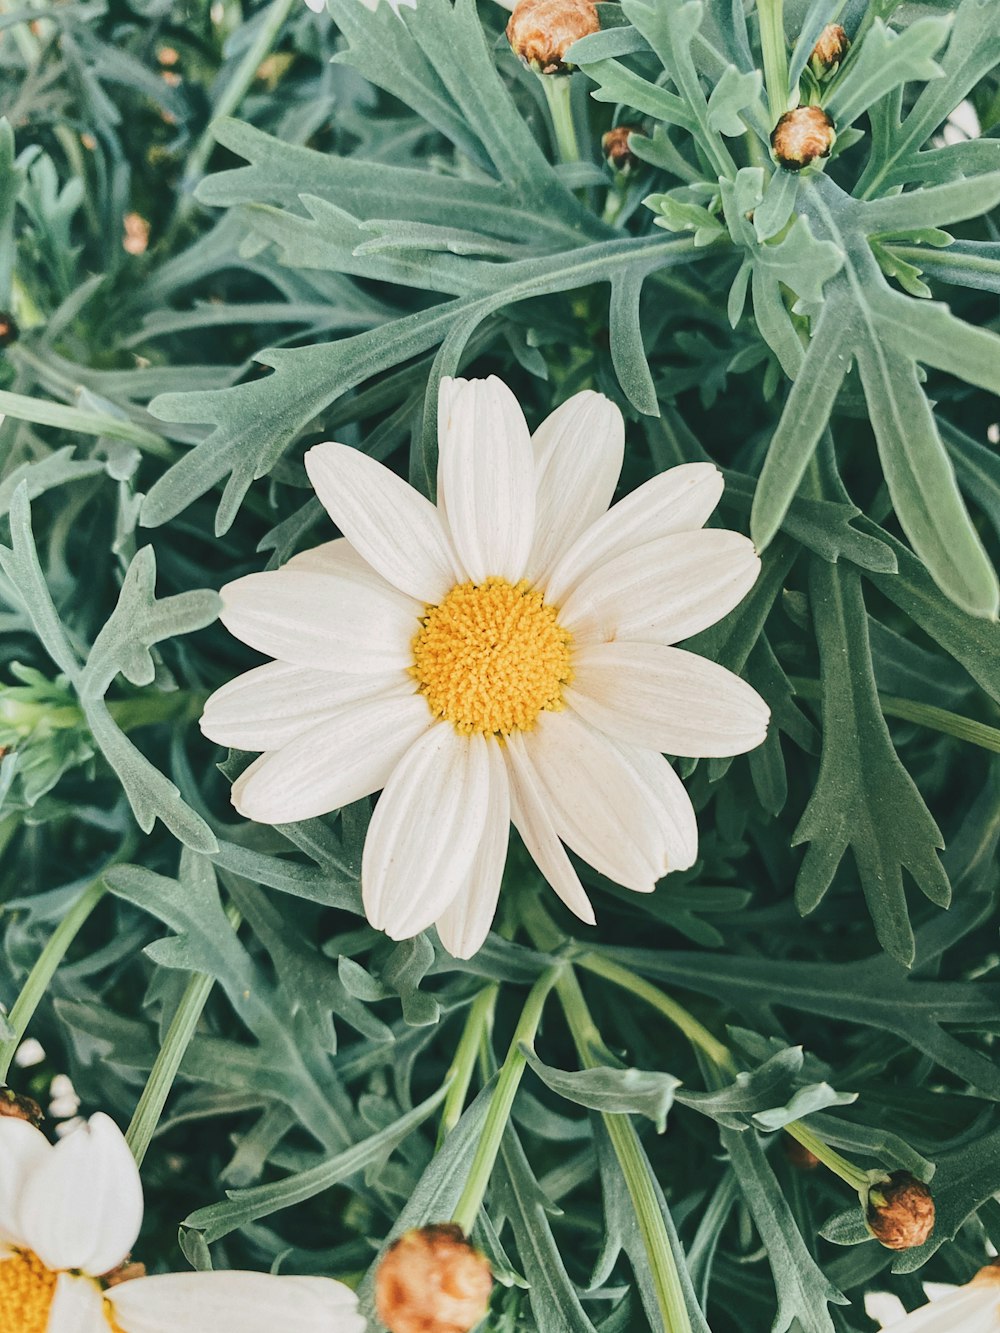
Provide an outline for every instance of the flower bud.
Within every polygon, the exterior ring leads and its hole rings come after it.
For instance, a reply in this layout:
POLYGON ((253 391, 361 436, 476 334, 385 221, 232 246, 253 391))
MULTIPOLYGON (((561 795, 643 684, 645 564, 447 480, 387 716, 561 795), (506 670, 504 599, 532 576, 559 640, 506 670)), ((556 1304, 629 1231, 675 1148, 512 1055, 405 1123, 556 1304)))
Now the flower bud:
POLYGON ((906 1171, 896 1171, 887 1180, 874 1184, 867 1213, 867 1224, 873 1235, 886 1248, 897 1250, 914 1248, 924 1244, 933 1231, 935 1216, 935 1207, 929 1188, 906 1171), (874 1201, 878 1195, 885 1201, 879 1204, 874 1201))
POLYGON ((122 1263, 102 1277, 102 1284, 107 1289, 118 1286, 126 1282, 143 1278, 147 1275, 145 1263, 134 1261, 128 1256, 122 1263))
POLYGON ((800 1171, 810 1171, 816 1169, 820 1164, 819 1159, 806 1147, 790 1136, 785 1136, 783 1145, 786 1158, 791 1165, 800 1171))
POLYGON ((995 1260, 979 1270, 967 1286, 1000 1286, 1000 1260, 995 1260))
POLYGON ((466 1333, 481 1321, 486 1314, 493 1282, 490 1266, 485 1257, 467 1242, 461 1229, 452 1223, 428 1226, 405 1233, 386 1252, 377 1270, 375 1288, 377 1315, 390 1333, 466 1333))
POLYGON ((576 40, 600 30, 600 23, 595 5, 591 0, 518 0, 506 28, 506 34, 513 50, 526 65, 541 74, 553 74, 566 72, 565 53, 576 40))
POLYGON ((810 66, 817 79, 834 72, 845 56, 850 46, 850 42, 843 27, 837 24, 828 24, 822 31, 810 57, 810 66))
POLYGON ((775 126, 771 136, 772 149, 780 165, 789 171, 799 171, 817 158, 828 156, 836 139, 835 131, 831 119, 823 109, 817 106, 800 106, 782 115, 775 126))
POLYGON ((12 314, 5 312, 0 312, 0 349, 4 348, 16 341, 19 336, 19 328, 12 314))
POLYGON ((31 1097, 15 1093, 12 1089, 4 1087, 0 1089, 0 1117, 6 1117, 20 1119, 38 1127, 44 1119, 44 1114, 39 1104, 31 1097))
POLYGON ((630 134, 636 131, 636 126, 622 125, 615 127, 602 136, 602 151, 610 166, 615 170, 623 173, 629 171, 635 165, 637 160, 629 148, 628 139, 630 134))

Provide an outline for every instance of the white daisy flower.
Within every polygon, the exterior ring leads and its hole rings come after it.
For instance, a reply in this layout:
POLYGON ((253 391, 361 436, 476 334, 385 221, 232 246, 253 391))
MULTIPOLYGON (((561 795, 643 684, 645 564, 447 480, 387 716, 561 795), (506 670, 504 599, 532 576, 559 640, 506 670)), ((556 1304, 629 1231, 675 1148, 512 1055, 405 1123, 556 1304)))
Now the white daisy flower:
POLYGON ((890 1333, 1000 1333, 1000 1266, 991 1264, 981 1270, 969 1284, 949 1291, 896 1321, 891 1321, 882 1326, 890 1333))
POLYGON ((137 1278, 109 1286, 100 1280, 122 1266, 139 1234, 143 1213, 143 1196, 137 1168, 120 1129, 107 1116, 99 1114, 53 1146, 40 1131, 22 1119, 0 1118, 0 1328, 15 1333, 214 1333, 269 1333, 288 1326, 300 1333, 365 1333, 365 1321, 357 1312, 355 1294, 342 1284, 325 1278, 273 1276, 254 1272, 189 1273, 137 1278))
POLYGON ((648 893, 665 873, 693 865, 697 849, 696 817, 684 787, 663 755, 727 756, 755 748, 765 737, 769 709, 755 691, 734 674, 674 645, 717 621, 743 598, 758 576, 759 560, 747 537, 702 526, 720 499, 724 480, 712 464, 686 464, 656 476, 608 511, 624 458, 624 426, 619 408, 598 392, 582 392, 560 406, 532 435, 509 388, 495 379, 442 381, 439 403, 438 506, 364 453, 338 443, 319 444, 305 455, 310 480, 344 537, 300 554, 278 571, 254 574, 224 586, 222 620, 235 636, 276 660, 233 681, 209 698, 201 724, 206 736, 225 746, 266 751, 236 780, 231 797, 240 814, 275 825, 324 814, 381 789, 362 855, 363 904, 370 923, 397 940, 435 925, 449 953, 468 958, 480 947, 493 921, 512 822, 545 878, 569 908, 590 925, 595 916, 563 844, 621 886, 648 893))

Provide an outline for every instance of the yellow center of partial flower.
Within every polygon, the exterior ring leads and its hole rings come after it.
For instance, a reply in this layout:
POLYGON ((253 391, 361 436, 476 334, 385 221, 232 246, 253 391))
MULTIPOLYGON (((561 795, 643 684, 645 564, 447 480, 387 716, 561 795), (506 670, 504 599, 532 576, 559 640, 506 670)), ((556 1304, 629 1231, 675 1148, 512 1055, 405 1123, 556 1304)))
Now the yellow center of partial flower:
POLYGON ((413 643, 412 673, 434 716, 450 721, 461 734, 501 735, 532 729, 540 712, 563 708, 562 688, 571 681, 571 634, 558 623, 556 608, 545 605, 542 594, 524 580, 515 585, 502 578, 489 578, 482 584, 470 582, 456 585, 438 605, 428 607, 413 643))
MULTIPOLYGON (((27 1251, 21 1251, 8 1258, 0 1259, 0 1329, 5 1333, 46 1333, 59 1275, 46 1267, 36 1255, 27 1251)), ((104 1317, 111 1333, 125 1333, 115 1321, 109 1302, 103 1301, 104 1317)))
POLYGON ((16 1253, 14 1257, 0 1260, 0 1329, 15 1330, 19 1333, 46 1333, 50 1309, 54 1296, 57 1279, 57 1274, 47 1269, 35 1255, 30 1253, 16 1253))

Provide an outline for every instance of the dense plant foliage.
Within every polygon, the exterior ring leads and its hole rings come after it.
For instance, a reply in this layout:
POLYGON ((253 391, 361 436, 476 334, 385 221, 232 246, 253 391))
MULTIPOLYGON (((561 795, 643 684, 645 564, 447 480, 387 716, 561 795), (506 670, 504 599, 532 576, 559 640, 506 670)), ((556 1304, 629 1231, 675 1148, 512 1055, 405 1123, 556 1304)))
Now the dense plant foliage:
POLYGON ((838 0, 626 0, 598 5, 602 29, 575 44, 573 75, 545 80, 520 65, 501 34, 507 13, 489 0, 419 0, 415 11, 333 0, 317 15, 298 0, 74 0, 0 12, 0 623, 1 1079, 25 1031, 43 1043, 47 1062, 6 1077, 38 1097, 66 1070, 87 1108, 116 1116, 143 1161, 148 1215, 140 1254, 152 1268, 190 1263, 335 1274, 371 1288, 371 1263, 390 1236, 462 1211, 484 1138, 503 1129, 509 1080, 527 1062, 473 1234, 498 1274, 491 1329, 864 1332, 866 1290, 922 1303, 921 1280, 965 1282, 1000 1242, 1000 1147, 995 855, 1000 826, 996 540, 999 524, 1000 0, 920 5, 838 0), (726 475, 719 523, 751 534, 764 559, 760 580, 742 606, 690 645, 749 679, 773 710, 768 741, 746 758, 681 762, 700 819, 700 860, 641 898, 580 867, 600 924, 587 929, 557 906, 521 847, 512 846, 496 929, 474 959, 454 961, 430 933, 396 945, 364 923, 358 875, 370 800, 327 818, 272 829, 234 816, 228 788, 250 756, 220 753, 196 727, 207 693, 258 661, 217 624, 219 586, 334 535, 301 464, 306 447, 331 438, 357 446, 431 493, 440 377, 494 373, 513 386, 533 425, 579 388, 599 388, 627 414, 624 492, 676 463, 711 459, 726 475), (938 1221, 926 1244, 895 1254, 870 1237, 857 1195, 895 1170, 931 1183, 938 1221), (833 120, 833 152, 799 172, 775 165, 770 130, 800 95, 833 120), (838 21, 852 46, 832 70, 809 62, 821 30, 838 21), (601 138, 614 124, 632 128, 628 170, 604 162, 601 138), (959 103, 975 109, 982 136, 941 133, 959 103), (803 1169, 785 1147, 797 1137, 834 1168, 803 1169))

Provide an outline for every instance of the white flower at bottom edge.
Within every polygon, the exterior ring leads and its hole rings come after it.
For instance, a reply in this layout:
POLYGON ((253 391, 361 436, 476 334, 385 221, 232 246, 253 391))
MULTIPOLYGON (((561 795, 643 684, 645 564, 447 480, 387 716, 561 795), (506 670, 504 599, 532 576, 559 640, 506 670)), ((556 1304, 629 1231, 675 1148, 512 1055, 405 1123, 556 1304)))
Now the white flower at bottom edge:
POLYGON ((294 1328, 297 1333, 364 1333, 366 1322, 357 1312, 355 1294, 338 1281, 312 1277, 281 1277, 253 1272, 204 1272, 136 1278, 105 1289, 100 1279, 123 1264, 139 1234, 143 1213, 143 1196, 137 1167, 121 1132, 109 1117, 99 1114, 53 1146, 38 1129, 19 1119, 0 1118, 0 1329, 15 1333, 273 1333, 276 1328, 294 1328))
POLYGON ((887 1333, 1000 1333, 1000 1266, 990 1265, 981 1270, 969 1284, 953 1290, 906 1315, 901 1319, 884 1326, 887 1333))
POLYGON ((275 825, 325 814, 382 789, 365 841, 361 890, 368 920, 395 940, 413 936, 433 924, 451 955, 468 958, 482 945, 494 917, 512 822, 548 883, 573 912, 592 925, 595 916, 563 843, 605 876, 636 892, 649 892, 666 872, 691 867, 697 856, 697 826, 691 800, 664 756, 729 757, 763 742, 769 710, 755 690, 722 666, 674 646, 719 620, 739 603, 757 579, 760 561, 746 536, 703 526, 723 493, 723 477, 711 463, 684 464, 654 477, 608 510, 624 460, 624 426, 620 410, 603 395, 585 390, 562 404, 531 434, 511 390, 492 379, 441 381, 437 506, 362 451, 333 442, 314 446, 304 460, 314 488, 344 537, 298 555, 277 571, 248 575, 222 588, 222 621, 235 636, 276 660, 233 680, 208 699, 200 726, 209 739, 235 748, 266 751, 233 784, 232 802, 248 818, 275 825))

